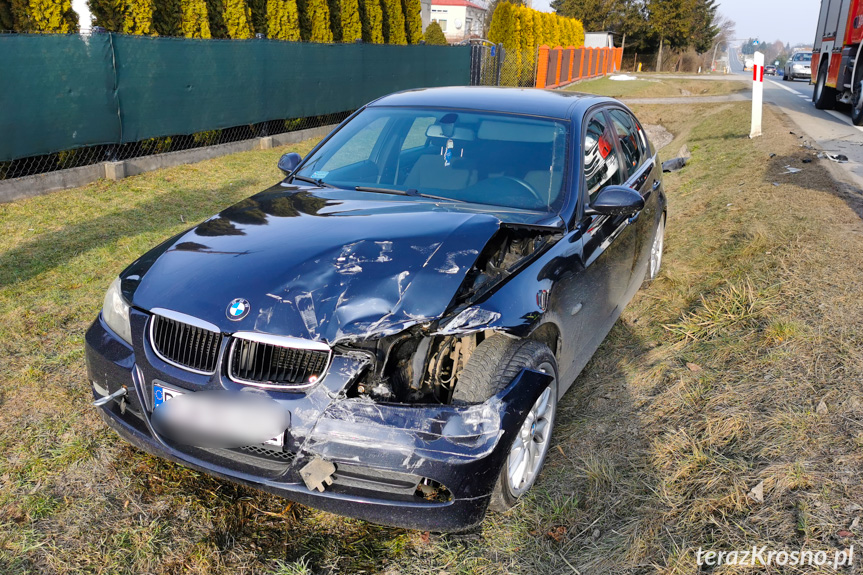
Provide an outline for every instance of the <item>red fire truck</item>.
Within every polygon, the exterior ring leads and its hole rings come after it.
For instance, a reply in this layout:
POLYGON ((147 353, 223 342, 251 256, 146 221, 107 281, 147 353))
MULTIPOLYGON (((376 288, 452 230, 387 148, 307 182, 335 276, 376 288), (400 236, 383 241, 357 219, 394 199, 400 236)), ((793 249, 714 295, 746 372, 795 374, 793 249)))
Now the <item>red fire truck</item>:
POLYGON ((822 0, 811 63, 812 79, 815 84, 813 100, 818 109, 832 109, 838 101, 852 105, 852 120, 855 125, 863 124, 863 59, 860 54, 863 43, 863 0, 822 0))

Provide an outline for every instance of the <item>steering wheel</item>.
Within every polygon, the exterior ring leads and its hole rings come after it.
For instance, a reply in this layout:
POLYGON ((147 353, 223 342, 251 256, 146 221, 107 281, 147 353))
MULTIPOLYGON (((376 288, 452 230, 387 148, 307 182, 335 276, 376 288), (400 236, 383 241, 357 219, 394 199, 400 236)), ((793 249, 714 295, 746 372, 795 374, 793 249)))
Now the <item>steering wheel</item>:
POLYGON ((529 192, 539 203, 539 205, 547 205, 548 203, 547 199, 540 196, 538 191, 532 186, 528 183, 522 179, 516 177, 508 176, 500 176, 500 179, 504 179, 512 181, 518 184, 529 192))

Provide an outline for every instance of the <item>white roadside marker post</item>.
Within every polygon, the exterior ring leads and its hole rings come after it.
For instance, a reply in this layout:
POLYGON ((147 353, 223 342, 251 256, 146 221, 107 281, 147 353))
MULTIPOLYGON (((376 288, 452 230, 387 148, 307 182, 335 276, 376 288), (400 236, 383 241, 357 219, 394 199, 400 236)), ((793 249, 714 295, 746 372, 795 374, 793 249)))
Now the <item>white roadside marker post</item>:
POLYGON ((753 79, 752 102, 752 118, 750 138, 758 137, 762 135, 762 117, 763 97, 764 75, 764 54, 760 52, 754 52, 753 79))

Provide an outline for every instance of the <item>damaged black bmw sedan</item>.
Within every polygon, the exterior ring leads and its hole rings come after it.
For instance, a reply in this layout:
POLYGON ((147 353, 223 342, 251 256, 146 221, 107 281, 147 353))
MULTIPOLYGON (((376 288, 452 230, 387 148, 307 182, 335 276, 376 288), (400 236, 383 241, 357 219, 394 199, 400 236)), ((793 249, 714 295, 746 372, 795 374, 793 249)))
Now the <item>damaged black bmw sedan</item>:
POLYGON ((575 93, 495 88, 439 88, 396 93, 376 100, 347 119, 304 158, 289 153, 280 160, 285 180, 152 249, 123 271, 107 292, 102 311, 86 334, 86 360, 96 402, 107 425, 137 447, 186 466, 332 512, 395 526, 453 532, 478 526, 488 509, 507 510, 534 484, 548 452, 558 400, 577 377, 640 286, 657 275, 662 255, 666 204, 658 158, 637 118, 616 100, 575 93))

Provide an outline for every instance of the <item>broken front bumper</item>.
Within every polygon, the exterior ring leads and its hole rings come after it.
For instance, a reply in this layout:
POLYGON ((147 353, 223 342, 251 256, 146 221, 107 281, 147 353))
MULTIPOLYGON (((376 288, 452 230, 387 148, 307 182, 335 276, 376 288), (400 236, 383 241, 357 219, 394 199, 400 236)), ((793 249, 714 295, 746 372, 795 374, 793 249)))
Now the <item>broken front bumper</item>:
MULTIPOLYGON (((331 369, 326 382, 307 393, 291 394, 290 398, 274 396, 291 413, 292 429, 288 429, 289 449, 279 454, 256 447, 235 449, 208 449, 177 445, 159 436, 151 427, 148 391, 154 366, 136 363, 133 351, 115 340, 98 319, 87 333, 87 357, 90 379, 102 389, 93 393, 97 399, 125 384, 129 393, 99 408, 106 423, 127 441, 148 452, 214 476, 245 484, 322 510, 392 526, 438 531, 460 531, 481 523, 494 486, 511 445, 530 408, 551 379, 543 373, 525 370, 505 389, 483 404, 470 406, 380 404, 368 400, 347 398, 332 390, 345 388, 353 376, 346 359, 342 369, 331 369), (314 461, 332 463, 336 472, 319 482, 322 492, 308 488, 299 471, 314 461)), ((154 373, 164 379, 172 374, 154 373)))

